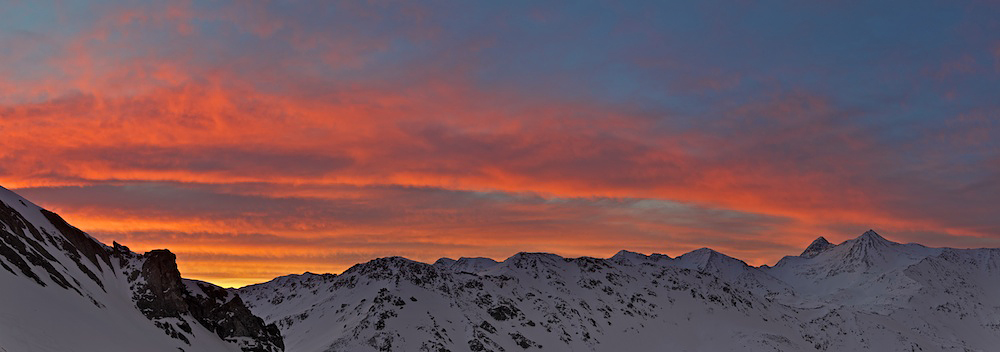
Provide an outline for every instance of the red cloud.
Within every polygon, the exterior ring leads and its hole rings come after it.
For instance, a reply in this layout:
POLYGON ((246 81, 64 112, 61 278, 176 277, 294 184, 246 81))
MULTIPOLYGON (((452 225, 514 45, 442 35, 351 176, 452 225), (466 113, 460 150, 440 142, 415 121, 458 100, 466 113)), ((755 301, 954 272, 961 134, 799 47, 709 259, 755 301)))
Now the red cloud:
MULTIPOLYGON (((358 17, 385 25, 372 32, 354 22, 331 22, 325 32, 257 5, 239 4, 208 14, 189 4, 109 9, 75 35, 63 38, 14 34, 0 42, 13 55, 0 55, 0 181, 11 188, 79 186, 104 193, 34 192, 77 225, 107 239, 122 239, 138 249, 167 246, 180 251, 183 269, 214 279, 232 275, 259 281, 276 272, 252 272, 263 260, 282 271, 335 270, 369 256, 402 254, 426 261, 442 255, 506 256, 518 250, 554 251, 567 255, 609 255, 621 247, 672 254, 708 245, 759 264, 796 252, 776 243, 803 244, 832 230, 880 228, 981 236, 995 233, 997 224, 981 211, 955 212, 968 200, 984 209, 995 209, 988 192, 951 195, 928 175, 950 166, 911 141, 892 146, 875 130, 894 123, 871 111, 844 107, 827 95, 805 90, 758 92, 759 100, 720 100, 703 114, 686 115, 613 101, 566 96, 540 89, 554 82, 537 80, 529 88, 484 84, 478 70, 494 41, 488 35, 418 50, 444 40, 427 9, 415 8, 387 12, 362 5, 345 9, 358 17), (117 190, 163 183, 174 186, 136 198, 109 195, 117 190), (189 187, 211 189, 174 204, 176 194, 189 187), (263 252, 276 246, 286 254, 265 259, 263 252), (228 44, 256 39, 251 49, 228 44), (203 33, 199 22, 211 22, 214 33, 203 33), (399 41, 414 51, 398 54, 399 41), (377 65, 394 53, 398 62, 377 65), (901 161, 917 152, 921 162, 901 161), (40 65, 44 70, 17 70, 40 65)), ((696 91, 734 89, 746 77, 719 71, 705 77, 681 77, 678 87, 696 91)), ((990 136, 978 121, 936 134, 949 145, 969 135, 986 145, 990 136)), ((965 61, 960 61, 946 72, 965 72, 965 61)))

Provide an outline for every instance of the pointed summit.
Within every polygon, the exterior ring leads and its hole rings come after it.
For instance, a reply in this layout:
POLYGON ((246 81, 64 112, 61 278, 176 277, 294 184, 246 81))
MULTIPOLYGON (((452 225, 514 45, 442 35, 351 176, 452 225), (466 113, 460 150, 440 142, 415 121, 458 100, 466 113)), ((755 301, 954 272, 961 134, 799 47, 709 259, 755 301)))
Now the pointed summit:
POLYGON ((845 246, 847 249, 843 258, 845 264, 869 268, 879 263, 883 263, 888 260, 886 256, 888 251, 900 244, 885 239, 871 229, 856 238, 845 242, 840 246, 845 246))
POLYGON ((802 253, 799 257, 810 258, 815 257, 816 255, 829 249, 835 247, 835 246, 824 238, 825 237, 820 236, 809 245, 802 253))
POLYGON ((860 236, 858 237, 869 237, 874 238, 883 239, 879 234, 872 229, 869 229, 860 236))
POLYGON ((891 244, 895 244, 895 242, 890 241, 884 238, 874 231, 874 230, 870 229, 865 232, 854 240, 857 243, 862 243, 874 245, 878 246, 882 246, 891 244))

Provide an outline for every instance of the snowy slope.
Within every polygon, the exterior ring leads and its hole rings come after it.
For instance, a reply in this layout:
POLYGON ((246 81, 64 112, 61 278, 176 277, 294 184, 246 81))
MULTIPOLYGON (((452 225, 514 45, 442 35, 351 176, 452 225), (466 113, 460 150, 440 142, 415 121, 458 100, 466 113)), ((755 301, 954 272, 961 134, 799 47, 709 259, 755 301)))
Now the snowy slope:
POLYGON ((6 189, 0 188, 0 320, 0 350, 7 352, 34 351, 282 351, 282 342, 275 326, 268 330, 261 319, 252 315, 239 299, 222 289, 206 283, 182 283, 172 253, 162 250, 141 254, 133 253, 123 246, 108 247, 68 224, 57 215, 40 208, 6 189), (200 297, 187 292, 196 288, 200 297))
POLYGON ((796 292, 813 300, 824 302, 838 302, 870 305, 893 304, 885 300, 904 299, 906 290, 914 288, 914 282, 903 274, 906 268, 928 257, 941 253, 942 249, 925 247, 918 244, 899 244, 885 239, 873 231, 869 230, 857 238, 846 241, 840 245, 829 246, 824 250, 813 254, 807 249, 804 256, 784 258, 773 267, 763 269, 764 271, 794 287, 796 292))

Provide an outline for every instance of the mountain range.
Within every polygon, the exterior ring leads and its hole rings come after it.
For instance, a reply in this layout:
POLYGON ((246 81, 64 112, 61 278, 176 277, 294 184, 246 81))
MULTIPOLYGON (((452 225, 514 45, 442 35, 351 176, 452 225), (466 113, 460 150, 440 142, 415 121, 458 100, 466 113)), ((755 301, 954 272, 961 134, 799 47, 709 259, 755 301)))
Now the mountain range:
POLYGON ((0 190, 0 352, 41 351, 226 351, 266 352, 379 351, 995 351, 1000 344, 1000 249, 933 248, 890 241, 871 230, 837 245, 818 237, 799 255, 785 257, 773 266, 755 267, 706 247, 677 257, 622 251, 609 258, 568 258, 546 253, 518 253, 500 262, 487 258, 443 258, 430 264, 392 256, 358 264, 340 274, 285 275, 263 283, 230 290, 180 276, 173 253, 161 249, 139 254, 118 243, 103 244, 54 214, 5 189, 0 190))

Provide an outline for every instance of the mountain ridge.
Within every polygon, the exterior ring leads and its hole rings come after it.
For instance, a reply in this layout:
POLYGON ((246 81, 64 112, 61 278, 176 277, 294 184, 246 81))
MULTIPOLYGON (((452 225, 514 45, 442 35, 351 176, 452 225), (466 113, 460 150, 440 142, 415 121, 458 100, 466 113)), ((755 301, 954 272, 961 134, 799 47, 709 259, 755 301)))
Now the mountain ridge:
POLYGON ((154 250, 140 255, 117 243, 109 247, 69 224, 56 214, 39 207, 0 186, 0 269, 0 296, 7 302, 0 306, 0 345, 9 352, 20 350, 84 351, 133 350, 137 348, 152 351, 218 351, 277 352, 283 350, 283 341, 277 326, 267 324, 251 312, 238 296, 229 296, 225 289, 203 282, 189 282, 182 279, 176 265, 176 256, 168 250, 154 250), (152 346, 136 347, 136 343, 154 343, 152 346), (192 294, 192 287, 197 287, 201 295, 192 294))
POLYGON ((684 351, 898 351, 931 350, 988 351, 1000 341, 1000 249, 936 248, 893 242, 870 230, 836 245, 819 236, 799 256, 787 256, 773 266, 755 266, 705 247, 676 257, 622 250, 609 258, 569 258, 549 253, 520 252, 500 261, 487 258, 440 259, 431 264, 398 257, 384 257, 357 264, 339 274, 290 274, 257 284, 228 289, 180 276, 173 253, 161 249, 139 254, 118 243, 106 246, 57 216, 0 187, 0 297, 15 304, 0 305, 0 345, 8 352, 46 350, 119 351, 244 351, 248 352, 379 351, 613 351, 669 348, 684 351))

